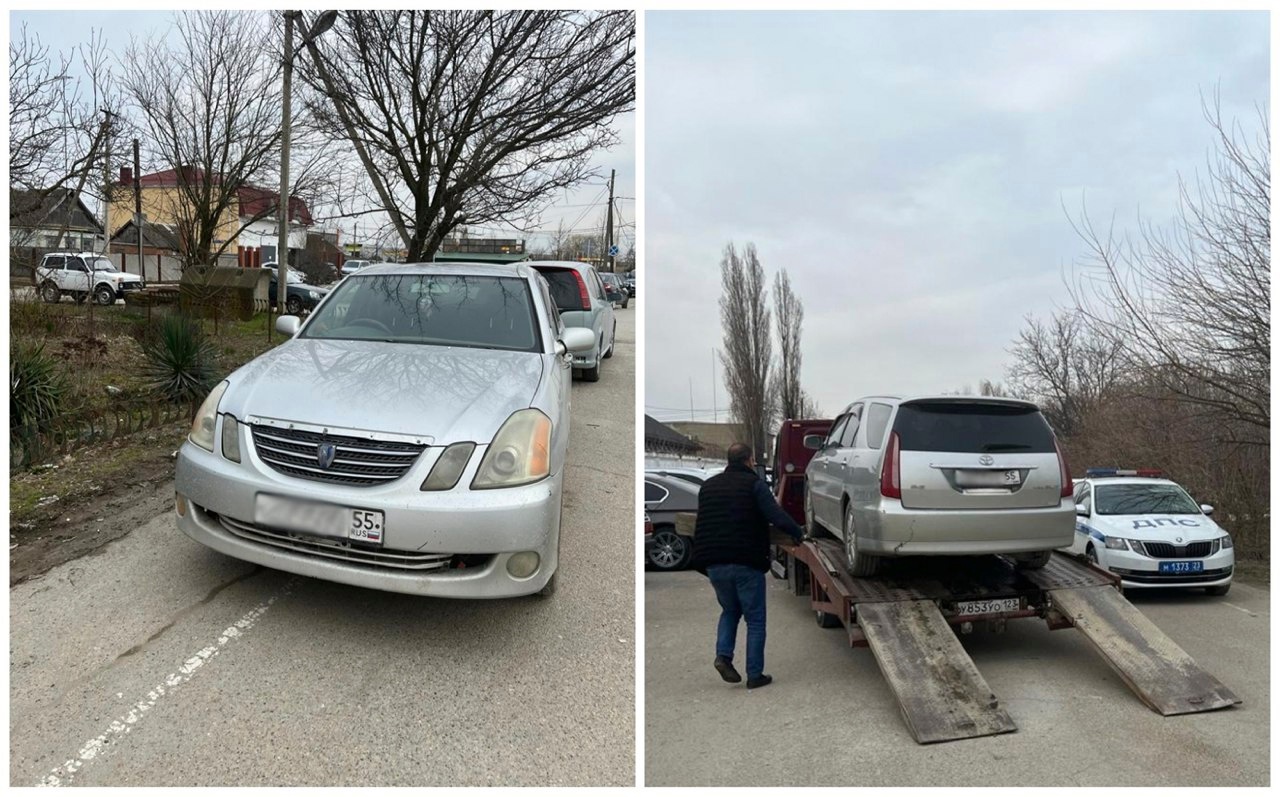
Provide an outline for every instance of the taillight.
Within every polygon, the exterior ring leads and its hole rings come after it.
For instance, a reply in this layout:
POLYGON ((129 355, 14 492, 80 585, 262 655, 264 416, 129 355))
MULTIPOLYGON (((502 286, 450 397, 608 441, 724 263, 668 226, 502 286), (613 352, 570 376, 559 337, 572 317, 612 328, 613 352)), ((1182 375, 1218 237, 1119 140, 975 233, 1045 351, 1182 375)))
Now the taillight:
POLYGON ((1074 491, 1074 487, 1072 479, 1069 474, 1069 469, 1061 448, 1055 438, 1055 446, 1060 466, 1060 477, 1062 486, 1061 488, 1060 497, 1071 497, 1074 491))
POLYGON ((579 288, 581 303, 581 309, 590 311, 591 307, 590 299, 585 281, 580 273, 576 271, 571 271, 576 279, 579 288))
POLYGON ((898 434, 894 431, 890 433, 882 467, 880 490, 882 496, 901 499, 900 472, 900 447, 898 434))

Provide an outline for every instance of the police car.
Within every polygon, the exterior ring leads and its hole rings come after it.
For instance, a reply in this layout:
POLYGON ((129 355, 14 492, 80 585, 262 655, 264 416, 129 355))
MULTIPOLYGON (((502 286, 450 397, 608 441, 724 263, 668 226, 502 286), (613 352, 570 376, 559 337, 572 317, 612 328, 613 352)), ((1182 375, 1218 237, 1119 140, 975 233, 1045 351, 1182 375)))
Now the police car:
POLYGON ((1123 588, 1168 587, 1204 587, 1209 595, 1225 595, 1229 591, 1234 565, 1232 537, 1211 519, 1212 506, 1198 505, 1183 488, 1156 470, 1125 470, 1113 468, 1090 468, 1075 487, 1076 533, 1070 551, 1121 577, 1123 588))

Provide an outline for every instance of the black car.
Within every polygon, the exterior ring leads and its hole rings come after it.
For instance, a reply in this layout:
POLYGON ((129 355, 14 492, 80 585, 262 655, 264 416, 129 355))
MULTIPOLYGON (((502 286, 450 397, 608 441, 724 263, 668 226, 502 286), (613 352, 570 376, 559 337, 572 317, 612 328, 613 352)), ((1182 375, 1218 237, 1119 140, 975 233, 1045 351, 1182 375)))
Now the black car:
MULTIPOLYGON (((288 277, 289 283, 284 311, 291 315, 301 315, 304 311, 312 311, 328 292, 328 289, 306 284, 297 271, 290 269, 288 277)), ((277 307, 277 290, 278 274, 276 268, 272 264, 264 266, 271 275, 268 291, 268 298, 272 307, 277 307)))
POLYGON ((696 513, 700 485, 678 477, 646 472, 645 477, 644 509, 653 524, 653 534, 646 537, 646 556, 649 565, 659 570, 679 570, 687 567, 692 556, 692 539, 676 533, 676 513, 696 513))
POLYGON ((630 296, 623 286, 619 275, 608 272, 600 272, 601 281, 604 283, 609 300, 619 304, 624 309, 628 308, 630 296))

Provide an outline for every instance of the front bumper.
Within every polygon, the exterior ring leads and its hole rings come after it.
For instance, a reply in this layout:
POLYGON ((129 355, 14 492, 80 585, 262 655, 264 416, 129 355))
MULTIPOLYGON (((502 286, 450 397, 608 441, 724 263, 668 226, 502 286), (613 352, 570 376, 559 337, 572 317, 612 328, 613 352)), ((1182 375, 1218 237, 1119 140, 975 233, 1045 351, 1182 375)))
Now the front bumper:
POLYGON ((1075 510, 1070 498, 1065 498, 1056 507, 982 511, 904 509, 898 500, 884 499, 876 509, 854 514, 858 549, 869 554, 887 556, 977 555, 1031 553, 1070 545, 1074 537, 1075 510))
MULTIPOLYGON (((557 566, 563 470, 538 483, 506 489, 474 490, 467 489, 485 449, 479 446, 454 490, 423 493, 418 489, 442 449, 428 449, 404 477, 386 485, 359 488, 293 478, 270 469, 258 459, 242 425, 242 463, 235 463, 186 441, 177 460, 175 490, 190 502, 185 516, 177 516, 177 527, 191 538, 226 555, 296 574, 369 588, 418 595, 459 598, 502 598, 536 593, 546 585, 557 566), (378 551, 489 557, 481 566, 423 572, 332 558, 278 547, 233 533, 227 525, 254 525, 257 494, 262 493, 384 512, 383 545, 378 551), (535 551, 540 561, 537 571, 519 580, 506 571, 513 553, 535 551)), ((221 440, 221 419, 215 439, 221 440)))
POLYGON ((1234 567, 1234 550, 1229 548, 1207 557, 1189 557, 1173 559, 1163 559, 1144 556, 1128 550, 1109 549, 1099 544, 1094 549, 1100 566, 1121 577, 1123 588, 1187 588, 1221 586, 1231 583, 1234 567), (1202 563, 1203 571, 1195 573, 1159 573, 1159 564, 1163 561, 1197 561, 1202 563))

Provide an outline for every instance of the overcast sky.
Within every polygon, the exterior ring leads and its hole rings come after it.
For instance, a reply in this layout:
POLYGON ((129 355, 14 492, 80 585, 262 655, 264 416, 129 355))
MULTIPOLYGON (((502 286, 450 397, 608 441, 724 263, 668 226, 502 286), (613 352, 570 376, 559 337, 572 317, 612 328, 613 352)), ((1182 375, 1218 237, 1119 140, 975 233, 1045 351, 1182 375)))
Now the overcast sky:
MULTIPOLYGON (((606 201, 609 169, 617 169, 615 196, 627 198, 618 202, 621 219, 615 221, 615 235, 624 254, 635 237, 635 149, 634 114, 625 114, 615 125, 622 142, 610 151, 597 153, 591 163, 603 176, 573 191, 563 193, 534 226, 528 220, 516 220, 522 229, 554 231, 561 220, 566 228, 584 233, 601 234, 606 201)), ((10 14, 11 39, 19 36, 23 24, 53 51, 69 52, 83 42, 87 44, 95 30, 104 36, 110 51, 120 57, 128 47, 131 35, 143 40, 171 32, 175 12, 163 11, 15 11, 10 14)), ((537 234, 524 235, 498 225, 493 228, 472 228, 476 234, 526 238, 531 249, 545 239, 537 234)), ((343 225, 345 243, 357 223, 362 225, 361 232, 381 226, 367 221, 342 220, 321 222, 321 226, 343 225)), ((174 34, 172 41, 175 47, 179 39, 174 34)))
MULTIPOLYGON (((805 307, 802 383, 828 417, 862 394, 952 392, 985 379, 1003 381, 1008 349, 1028 312, 1043 316, 1067 302, 1063 273, 1085 253, 1062 208, 1078 213, 1083 198, 1093 218, 1133 229, 1139 216, 1166 224, 1176 210, 1178 175, 1202 171, 1213 137, 1201 114, 1201 97, 1220 85, 1224 118, 1237 117, 1256 131, 1255 104, 1269 101, 1267 13, 665 13, 647 14, 645 62, 646 154, 646 409, 658 419, 689 419, 690 391, 697 420, 712 420, 712 349, 721 346, 719 261, 726 242, 755 243, 767 275, 785 267, 805 307)), ((722 421, 729 402, 721 379, 714 387, 722 421)))

